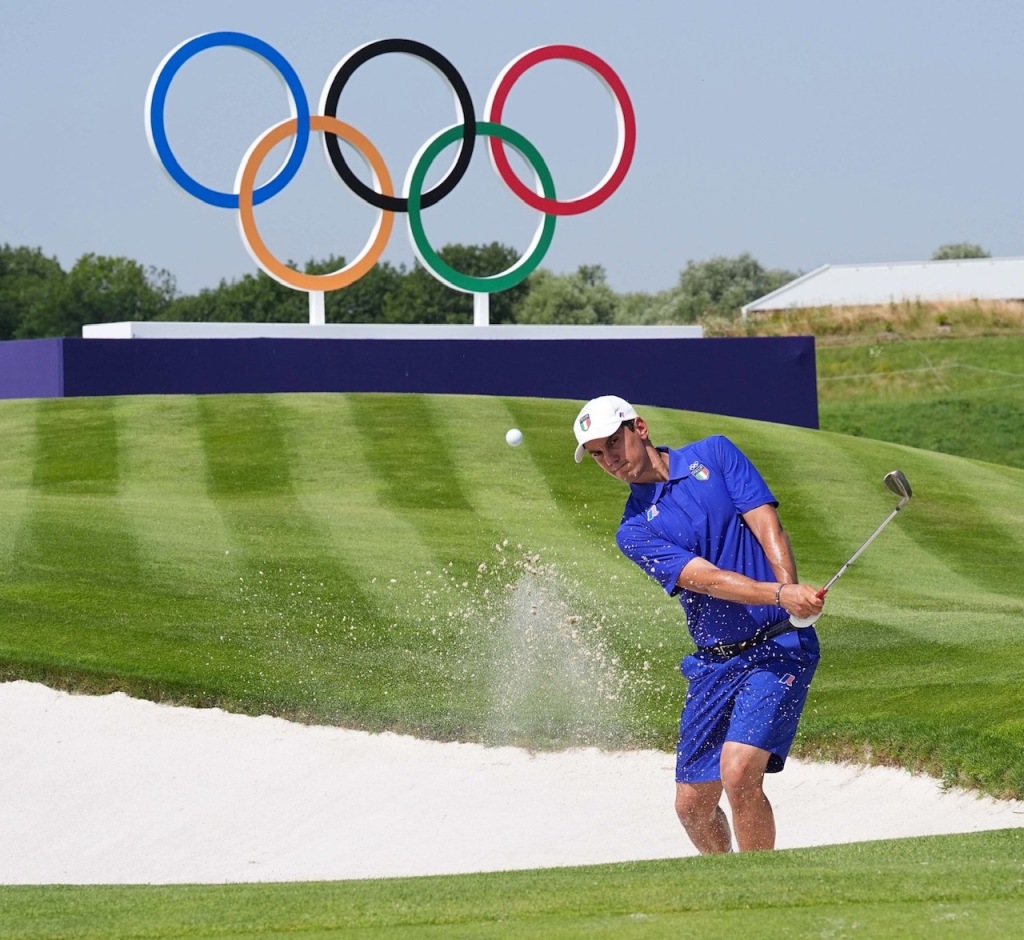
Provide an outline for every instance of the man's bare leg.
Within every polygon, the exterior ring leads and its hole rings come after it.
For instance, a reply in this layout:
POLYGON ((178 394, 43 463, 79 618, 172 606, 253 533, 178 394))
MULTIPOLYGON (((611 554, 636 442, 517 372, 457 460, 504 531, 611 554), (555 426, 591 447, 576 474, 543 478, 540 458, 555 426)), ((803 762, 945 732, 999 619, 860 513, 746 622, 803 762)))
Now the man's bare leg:
POLYGON ((727 741, 723 747, 721 761, 722 783, 732 811, 732 820, 739 851, 769 850, 774 848, 776 833, 773 809, 763 790, 763 780, 770 753, 764 750, 750 745, 727 741))
POLYGON ((675 806, 677 815, 694 845, 702 855, 730 852, 732 847, 731 833, 728 821, 719 804, 722 791, 721 781, 693 784, 677 783, 675 806))

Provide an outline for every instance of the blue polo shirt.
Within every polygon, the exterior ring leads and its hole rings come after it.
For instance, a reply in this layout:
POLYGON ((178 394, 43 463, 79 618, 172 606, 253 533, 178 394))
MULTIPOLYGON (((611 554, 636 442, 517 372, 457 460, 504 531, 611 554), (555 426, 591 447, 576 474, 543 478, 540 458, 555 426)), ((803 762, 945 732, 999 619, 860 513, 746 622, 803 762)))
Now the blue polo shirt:
POLYGON ((758 630, 787 619, 788 613, 773 605, 745 605, 678 588, 677 581, 681 571, 694 557, 701 557, 720 568, 737 572, 759 581, 776 581, 763 549, 740 514, 765 504, 778 504, 756 467, 729 439, 719 434, 674 450, 658 447, 669 454, 669 481, 650 484, 633 484, 616 537, 620 550, 660 584, 671 595, 678 595, 690 633, 698 647, 749 639, 758 630))

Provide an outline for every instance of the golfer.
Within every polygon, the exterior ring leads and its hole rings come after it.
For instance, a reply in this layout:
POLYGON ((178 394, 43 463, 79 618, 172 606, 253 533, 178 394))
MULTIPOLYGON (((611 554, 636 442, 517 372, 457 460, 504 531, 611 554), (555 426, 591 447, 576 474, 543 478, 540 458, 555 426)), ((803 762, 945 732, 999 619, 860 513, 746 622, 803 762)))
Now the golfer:
POLYGON ((753 463, 727 438, 716 435, 676 449, 652 445, 647 424, 627 401, 611 395, 593 399, 581 409, 574 424, 577 464, 589 454, 600 468, 631 487, 617 535, 619 549, 681 603, 696 650, 680 664, 689 685, 681 717, 676 769, 676 812, 690 839, 702 854, 732 851, 733 833, 739 851, 773 849, 775 842, 774 813, 763 789, 763 775, 783 769, 820 655, 814 628, 794 629, 788 617, 819 615, 824 604, 813 586, 799 583, 791 546, 776 511, 777 502, 753 463), (731 810, 732 830, 719 802, 724 789, 731 810))

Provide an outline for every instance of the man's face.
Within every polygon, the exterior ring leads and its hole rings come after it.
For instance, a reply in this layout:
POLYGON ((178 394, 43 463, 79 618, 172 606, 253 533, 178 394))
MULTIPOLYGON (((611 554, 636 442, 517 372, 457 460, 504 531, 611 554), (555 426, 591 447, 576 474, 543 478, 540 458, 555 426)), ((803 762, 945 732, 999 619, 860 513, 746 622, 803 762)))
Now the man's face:
POLYGON ((648 432, 642 418, 633 419, 634 429, 630 429, 628 424, 624 424, 613 434, 606 438, 593 440, 584 444, 584 448, 602 469, 614 477, 626 483, 643 482, 643 478, 649 467, 649 457, 645 443, 648 432))

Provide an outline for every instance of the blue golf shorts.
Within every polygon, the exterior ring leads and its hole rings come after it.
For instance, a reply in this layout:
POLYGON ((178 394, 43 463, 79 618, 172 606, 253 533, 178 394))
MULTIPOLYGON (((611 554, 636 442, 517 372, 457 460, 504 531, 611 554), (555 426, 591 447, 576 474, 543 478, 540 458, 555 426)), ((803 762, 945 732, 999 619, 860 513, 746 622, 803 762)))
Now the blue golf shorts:
POLYGON ((676 768, 676 783, 699 783, 719 780, 722 746, 727 741, 752 745, 770 752, 766 772, 781 772, 795 736, 811 682, 820 657, 818 638, 813 627, 787 632, 729 659, 698 653, 687 656, 681 664, 681 671, 689 684, 681 716, 676 768))

